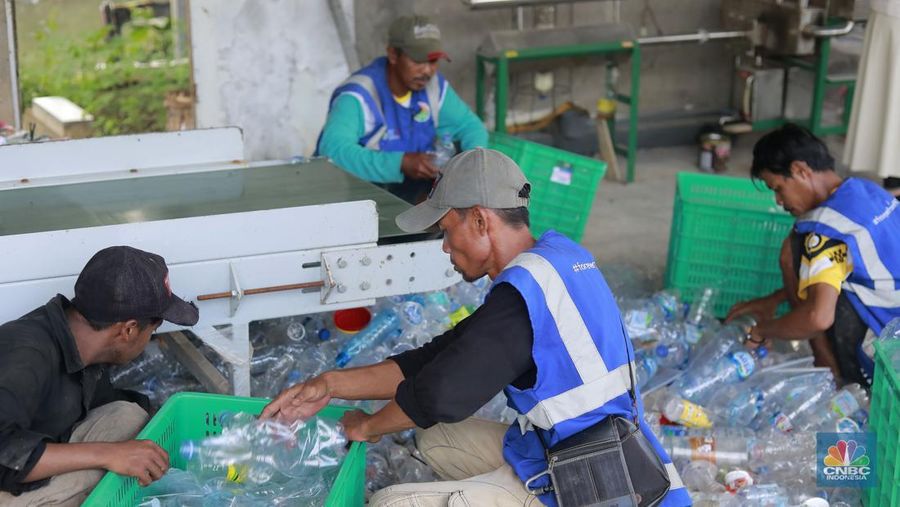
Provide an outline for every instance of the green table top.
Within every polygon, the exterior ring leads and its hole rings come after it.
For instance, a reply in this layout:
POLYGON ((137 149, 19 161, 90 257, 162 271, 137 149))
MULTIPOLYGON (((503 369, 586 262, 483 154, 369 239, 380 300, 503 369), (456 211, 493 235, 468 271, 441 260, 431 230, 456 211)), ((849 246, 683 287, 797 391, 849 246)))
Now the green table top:
POLYGON ((307 163, 158 176, 30 188, 17 188, 0 191, 0 236, 192 217, 364 200, 375 200, 379 216, 379 239, 405 235, 394 223, 394 217, 411 205, 380 188, 357 178, 323 159, 316 159, 307 163))

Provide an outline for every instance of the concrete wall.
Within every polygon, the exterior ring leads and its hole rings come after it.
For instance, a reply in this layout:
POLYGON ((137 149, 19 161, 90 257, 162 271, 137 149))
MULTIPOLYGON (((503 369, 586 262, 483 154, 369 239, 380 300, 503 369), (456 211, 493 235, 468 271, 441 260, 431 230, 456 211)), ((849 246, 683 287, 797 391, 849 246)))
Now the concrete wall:
MULTIPOLYGON (((357 46, 363 62, 383 53, 388 23, 393 16, 413 12, 434 17, 441 29, 447 49, 454 61, 442 64, 441 69, 464 99, 474 106, 475 66, 474 52, 488 31, 515 28, 515 8, 472 11, 459 0, 366 0, 355 2, 357 27, 357 46)), ((732 60, 723 42, 714 42, 701 45, 696 43, 646 47, 643 51, 641 90, 641 108, 642 116, 664 111, 682 111, 693 112, 723 108, 729 105, 732 60)), ((713 31, 718 28, 720 0, 648 0, 664 34, 695 32, 701 27, 713 31)), ((621 20, 639 29, 646 1, 640 0, 625 0, 617 7, 613 0, 557 5, 556 27, 589 25, 615 21, 617 9, 621 20)), ((602 95, 605 72, 602 66, 596 62, 577 65, 572 71, 563 67, 554 73, 558 86, 556 104, 572 96, 577 104, 591 109, 602 95), (563 88, 570 88, 575 91, 570 94, 563 88)), ((516 105, 518 109, 541 108, 552 102, 552 98, 534 100, 526 93, 520 93, 516 105)), ((627 91, 629 67, 623 63, 620 89, 627 91)), ((526 25, 532 27, 534 8, 524 8, 526 25)), ((519 77, 519 86, 528 87, 531 81, 530 74, 519 77)), ((657 35, 648 16, 644 16, 649 35, 657 35)))
MULTIPOLYGON (((331 91, 349 72, 326 0, 191 0, 190 16, 198 128, 233 125, 243 127, 248 158, 259 160, 311 154, 324 119, 331 91)), ((474 106, 475 51, 489 31, 515 28, 515 8, 472 11, 459 0, 341 0, 346 12, 353 16, 349 26, 355 27, 356 46, 362 65, 384 53, 387 27, 395 16, 414 12, 431 16, 439 23, 451 61, 443 63, 441 69, 464 99, 474 106)), ((729 105, 732 60, 723 42, 644 47, 641 88, 641 117, 650 117, 661 112, 684 114, 723 109, 729 105)), ((698 28, 718 29, 719 0, 606 0, 557 5, 555 26, 589 25, 620 20, 638 28, 644 22, 650 35, 656 34, 644 7, 650 5, 664 34, 695 32, 698 28)), ((514 98, 512 117, 523 119, 521 112, 539 111, 569 99, 590 110, 603 94, 604 70, 602 63, 595 60, 555 70, 556 91, 544 99, 531 92, 531 74, 514 75, 512 83, 522 89, 514 98)), ((622 65, 621 90, 628 90, 628 63, 622 65)), ((524 8, 526 26, 533 26, 535 8, 524 8)), ((642 129, 653 122, 641 122, 642 129)))
MULTIPOLYGON (((197 127, 238 126, 243 129, 247 158, 251 160, 283 159, 298 154, 311 154, 327 111, 327 103, 332 90, 349 73, 327 2, 323 0, 191 0, 190 5, 192 56, 197 98, 197 127)), ((344 0, 344 10, 352 14, 352 0, 344 0)))

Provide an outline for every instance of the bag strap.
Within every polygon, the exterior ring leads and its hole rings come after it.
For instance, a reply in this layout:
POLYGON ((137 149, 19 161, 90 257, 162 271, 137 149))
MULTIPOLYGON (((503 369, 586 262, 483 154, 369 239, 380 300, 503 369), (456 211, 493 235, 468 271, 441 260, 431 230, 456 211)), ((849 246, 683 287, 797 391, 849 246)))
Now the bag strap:
POLYGON ((629 349, 628 336, 623 323, 620 320, 620 324, 622 328, 622 335, 625 342, 626 361, 627 361, 631 383, 630 387, 628 391, 632 402, 632 413, 635 426, 639 428, 639 419, 637 405, 637 397, 636 392, 635 377, 632 365, 632 360, 629 354, 629 349))

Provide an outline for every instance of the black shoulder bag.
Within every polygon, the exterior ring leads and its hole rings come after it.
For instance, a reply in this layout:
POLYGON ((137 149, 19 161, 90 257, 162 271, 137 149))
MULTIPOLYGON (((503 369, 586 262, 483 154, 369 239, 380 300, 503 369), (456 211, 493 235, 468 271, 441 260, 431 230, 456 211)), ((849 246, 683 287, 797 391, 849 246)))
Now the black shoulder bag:
POLYGON ((640 430, 634 381, 634 375, 629 357, 629 370, 631 381, 629 392, 632 401, 633 419, 617 416, 608 416, 599 423, 561 441, 549 449, 539 430, 535 429, 546 451, 548 466, 547 470, 530 478, 525 483, 526 488, 536 496, 553 491, 560 507, 648 507, 658 505, 669 491, 670 481, 665 467, 651 443, 640 430), (545 488, 532 489, 531 484, 544 475, 550 475, 551 484, 545 488))

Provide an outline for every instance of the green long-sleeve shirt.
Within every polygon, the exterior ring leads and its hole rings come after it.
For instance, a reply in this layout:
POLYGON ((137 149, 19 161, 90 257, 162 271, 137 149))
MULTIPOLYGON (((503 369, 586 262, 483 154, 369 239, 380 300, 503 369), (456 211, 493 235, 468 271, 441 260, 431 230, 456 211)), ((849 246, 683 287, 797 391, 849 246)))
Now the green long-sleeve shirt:
MULTIPOLYGON (((404 152, 391 152, 370 150, 358 143, 365 134, 364 113, 357 99, 347 94, 342 94, 335 100, 324 126, 319 146, 319 154, 328 157, 340 167, 365 180, 380 183, 392 183, 404 181, 400 168, 404 152)), ((440 112, 437 133, 439 137, 449 133, 455 141, 459 141, 463 150, 487 146, 488 137, 487 132, 482 122, 460 98, 448 83, 440 112)))

